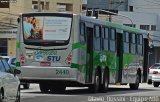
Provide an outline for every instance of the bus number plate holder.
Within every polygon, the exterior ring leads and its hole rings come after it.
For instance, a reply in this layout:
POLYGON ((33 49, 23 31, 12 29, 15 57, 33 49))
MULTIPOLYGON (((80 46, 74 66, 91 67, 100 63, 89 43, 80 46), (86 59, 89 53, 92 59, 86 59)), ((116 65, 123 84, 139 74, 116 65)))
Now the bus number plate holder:
POLYGON ((51 66, 51 62, 40 62, 40 66, 51 66))

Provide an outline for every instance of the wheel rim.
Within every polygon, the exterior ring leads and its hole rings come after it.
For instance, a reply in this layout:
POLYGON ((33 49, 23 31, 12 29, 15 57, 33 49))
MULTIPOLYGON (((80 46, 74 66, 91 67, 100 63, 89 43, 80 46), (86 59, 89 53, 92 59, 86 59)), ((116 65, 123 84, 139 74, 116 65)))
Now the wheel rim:
POLYGON ((99 76, 96 76, 95 81, 95 91, 97 92, 99 88, 99 76))
POLYGON ((105 80, 106 78, 105 83, 105 90, 108 90, 108 86, 109 82, 108 83, 108 78, 106 76, 105 80))

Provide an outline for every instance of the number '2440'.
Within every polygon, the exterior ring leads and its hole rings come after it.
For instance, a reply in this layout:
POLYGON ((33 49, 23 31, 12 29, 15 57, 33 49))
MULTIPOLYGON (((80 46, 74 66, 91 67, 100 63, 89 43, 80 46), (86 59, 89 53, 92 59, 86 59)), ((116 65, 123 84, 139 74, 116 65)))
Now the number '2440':
POLYGON ((69 74, 69 70, 57 69, 56 70, 56 74, 62 75, 63 73, 63 75, 66 74, 64 75, 69 74))

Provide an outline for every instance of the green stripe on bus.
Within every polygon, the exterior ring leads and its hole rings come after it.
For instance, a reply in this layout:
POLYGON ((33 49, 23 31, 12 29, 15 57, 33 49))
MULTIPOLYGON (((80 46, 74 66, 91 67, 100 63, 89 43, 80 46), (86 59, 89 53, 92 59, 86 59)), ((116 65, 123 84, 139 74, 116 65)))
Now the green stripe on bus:
POLYGON ((79 64, 72 63, 71 66, 71 68, 79 68, 79 64))
POLYGON ((18 42, 16 42, 16 47, 19 48, 20 48, 20 43, 18 42))
POLYGON ((86 46, 85 44, 80 44, 79 42, 77 43, 72 44, 72 49, 83 48, 87 47, 86 46))
POLYGON ((72 63, 71 66, 71 68, 76 68, 77 69, 82 73, 86 74, 87 67, 86 69, 86 64, 81 65, 74 63, 72 63))

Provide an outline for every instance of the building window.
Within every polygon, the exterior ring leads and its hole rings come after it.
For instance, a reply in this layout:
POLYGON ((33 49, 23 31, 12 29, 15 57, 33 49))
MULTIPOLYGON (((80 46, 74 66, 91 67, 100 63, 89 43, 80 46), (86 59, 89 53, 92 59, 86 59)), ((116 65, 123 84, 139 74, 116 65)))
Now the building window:
POLYGON ((5 56, 7 56, 7 39, 3 38, 5 39, 0 39, 0 47, 1 51, 0 49, 0 55, 5 56))
POLYGON ((156 25, 151 25, 151 29, 152 31, 156 31, 156 25))
POLYGON ((87 5, 86 4, 82 4, 82 11, 86 10, 87 9, 87 5))
POLYGON ((136 24, 123 24, 123 25, 136 28, 136 24))
POLYGON ((57 11, 62 12, 68 11, 71 12, 73 11, 73 4, 69 4, 61 3, 57 3, 57 11))
POLYGON ((150 30, 149 27, 150 29, 150 25, 140 25, 140 29, 146 30, 150 30))
POLYGON ((132 12, 133 12, 133 6, 129 6, 129 11, 132 12))
MULTIPOLYGON (((41 5, 40 9, 43 10, 49 10, 49 2, 46 2, 46 5, 44 1, 41 1, 40 4, 41 5)), ((38 10, 38 1, 32 1, 32 9, 34 10, 38 10)))
POLYGON ((9 1, 10 0, 0 0, 0 8, 9 8, 9 3, 10 5, 9 1))

